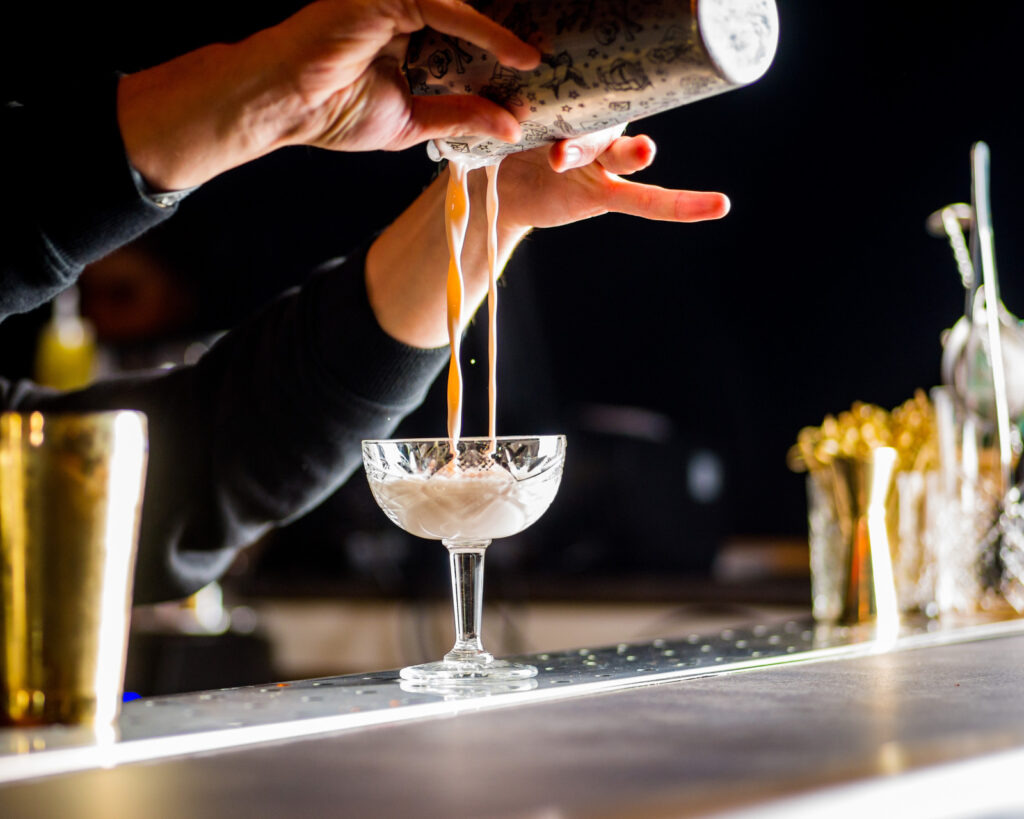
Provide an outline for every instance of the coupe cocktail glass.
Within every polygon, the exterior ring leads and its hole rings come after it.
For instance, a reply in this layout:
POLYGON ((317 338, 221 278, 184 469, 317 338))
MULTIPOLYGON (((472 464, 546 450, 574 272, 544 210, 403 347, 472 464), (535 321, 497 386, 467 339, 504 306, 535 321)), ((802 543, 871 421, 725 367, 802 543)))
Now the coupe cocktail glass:
POLYGON ((449 551, 455 615, 456 640, 453 649, 439 661, 402 668, 401 678, 428 683, 464 680, 522 680, 537 675, 536 667, 497 660, 482 648, 481 634, 484 552, 493 539, 511 536, 533 524, 551 504, 560 483, 566 447, 564 435, 460 438, 454 458, 449 439, 368 440, 361 445, 367 479, 376 502, 396 525, 415 536, 441 541, 449 551))

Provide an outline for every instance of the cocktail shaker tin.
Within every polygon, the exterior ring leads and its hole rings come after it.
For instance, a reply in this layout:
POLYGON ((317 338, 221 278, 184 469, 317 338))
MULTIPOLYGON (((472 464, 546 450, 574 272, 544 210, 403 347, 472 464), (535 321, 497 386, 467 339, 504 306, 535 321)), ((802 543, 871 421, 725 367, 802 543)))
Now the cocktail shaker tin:
POLYGON ((472 4, 542 51, 542 63, 533 71, 520 71, 497 63, 493 55, 462 40, 426 29, 416 34, 410 42, 405 69, 413 93, 423 95, 475 93, 499 103, 516 115, 522 126, 523 139, 515 145, 470 135, 440 141, 434 147, 442 156, 471 156, 481 161, 631 121, 754 82, 764 74, 773 59, 778 39, 778 14, 773 0, 485 0, 472 4))

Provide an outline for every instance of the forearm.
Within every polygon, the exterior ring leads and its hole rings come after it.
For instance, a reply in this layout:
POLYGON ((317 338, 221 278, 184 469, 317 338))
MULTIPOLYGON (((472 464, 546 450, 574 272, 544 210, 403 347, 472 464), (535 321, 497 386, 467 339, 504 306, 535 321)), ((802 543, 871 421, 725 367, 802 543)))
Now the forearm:
POLYGON ((209 45, 154 67, 121 78, 118 95, 118 119, 129 158, 150 185, 159 190, 177 190, 199 185, 226 171, 285 146, 308 114, 299 95, 293 94, 284 60, 270 61, 265 55, 281 53, 280 32, 275 27, 257 33, 238 43, 209 45))
MULTIPOLYGON (((367 290, 371 305, 380 324, 391 336, 411 346, 424 348, 447 344, 446 278, 449 264, 449 252, 445 235, 444 204, 448 175, 446 170, 382 233, 370 248, 366 264, 367 290)), ((470 218, 462 259, 465 285, 464 298, 466 321, 473 315, 486 295, 488 282, 486 180, 484 171, 480 170, 469 174, 470 218)), ((505 228, 499 224, 497 257, 499 272, 506 265, 515 247, 528 232, 526 228, 505 228)))
POLYGON ((112 73, 70 84, 46 99, 0 107, 0 174, 4 178, 8 216, 0 225, 0 240, 5 247, 0 272, 4 286, 0 298, 0 318, 37 307, 74 282, 84 267, 172 215, 174 208, 161 208, 143 197, 133 181, 116 120, 117 77, 112 73))
POLYGON ((54 393, 23 384, 2 392, 4 409, 51 412, 127 408, 145 411, 149 422, 150 458, 143 508, 136 587, 137 602, 184 596, 219 576, 237 552, 274 526, 302 514, 329 496, 360 464, 360 440, 388 436, 403 416, 417 406, 445 360, 444 350, 412 350, 383 334, 368 306, 363 288, 361 258, 353 257, 345 266, 312 277, 303 288, 277 300, 252 321, 231 331, 194 366, 102 383, 71 393, 54 393))

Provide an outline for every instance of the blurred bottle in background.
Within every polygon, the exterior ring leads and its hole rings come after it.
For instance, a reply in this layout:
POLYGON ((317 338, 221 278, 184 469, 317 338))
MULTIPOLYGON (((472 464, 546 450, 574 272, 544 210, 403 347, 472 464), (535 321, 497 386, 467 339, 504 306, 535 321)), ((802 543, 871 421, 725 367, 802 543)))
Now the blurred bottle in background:
POLYGON ((42 328, 38 338, 35 362, 35 380, 40 384, 62 390, 68 390, 86 386, 96 375, 96 332, 91 322, 81 316, 79 308, 79 292, 77 287, 71 287, 58 295, 53 301, 51 318, 42 328))

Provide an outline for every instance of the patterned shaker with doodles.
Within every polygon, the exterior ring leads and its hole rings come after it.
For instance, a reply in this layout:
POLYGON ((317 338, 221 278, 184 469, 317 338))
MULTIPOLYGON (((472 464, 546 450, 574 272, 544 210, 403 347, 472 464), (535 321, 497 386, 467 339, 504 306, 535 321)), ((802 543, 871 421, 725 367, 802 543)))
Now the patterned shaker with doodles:
POLYGON ((778 15, 773 0, 486 0, 472 4, 542 51, 542 63, 532 71, 520 71, 497 63, 491 54, 459 39, 424 29, 411 39, 404 70, 415 95, 477 93, 508 108, 521 122, 523 139, 515 145, 471 135, 444 140, 432 147, 442 155, 487 160, 565 138, 609 128, 754 82, 764 74, 773 59, 778 39, 778 15))

